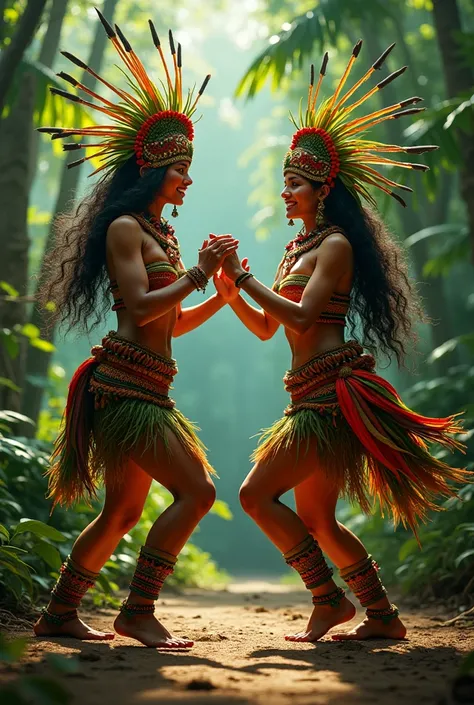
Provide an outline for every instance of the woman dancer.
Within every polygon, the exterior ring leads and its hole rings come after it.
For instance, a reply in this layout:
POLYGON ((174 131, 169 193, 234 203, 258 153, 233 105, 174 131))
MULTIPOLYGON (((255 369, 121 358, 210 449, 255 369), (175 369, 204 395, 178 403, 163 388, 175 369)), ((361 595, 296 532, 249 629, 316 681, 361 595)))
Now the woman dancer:
POLYGON ((283 418, 265 432, 255 453, 256 464, 243 484, 240 495, 242 507, 282 552, 288 564, 297 570, 313 596, 314 609, 305 632, 286 637, 293 641, 316 641, 333 627, 354 618, 355 608, 334 580, 322 552, 340 569, 340 575, 366 610, 366 619, 348 634, 333 634, 333 639, 404 638, 406 630, 379 577, 377 565, 358 538, 335 518, 336 501, 341 494, 358 501, 365 512, 370 511, 370 498, 414 531, 419 520, 425 520, 436 495, 454 496, 450 481, 462 482, 468 474, 430 455, 426 442, 436 442, 452 450, 463 448, 453 435, 462 430, 453 416, 440 419, 422 417, 406 407, 390 384, 374 373, 374 360, 355 340, 344 341, 345 317, 358 315, 365 343, 402 359, 414 316, 421 313, 399 250, 376 213, 361 204, 361 198, 375 204, 367 188, 373 185, 405 204, 392 188, 408 189, 381 175, 373 165, 382 164, 425 170, 423 165, 397 162, 382 155, 395 152, 422 153, 436 147, 399 147, 361 139, 360 134, 380 121, 411 114, 419 109, 399 110, 421 99, 412 98, 358 119, 350 119, 351 111, 402 73, 404 68, 392 74, 350 106, 347 99, 384 62, 391 46, 353 87, 342 94, 343 86, 362 45, 358 43, 335 93, 316 108, 318 94, 328 61, 326 53, 315 89, 312 68, 307 110, 301 117, 284 163, 286 217, 304 221, 302 231, 287 245, 272 291, 256 280, 233 254, 222 265, 227 279, 217 285, 228 288, 228 278, 244 289, 263 310, 256 309, 237 296, 230 305, 248 329, 265 341, 283 324, 292 354, 292 368, 283 379, 292 399, 283 418), (281 503, 280 496, 294 488, 297 514, 281 503))
MULTIPOLYGON (((80 535, 62 568, 50 602, 35 626, 36 635, 64 635, 84 639, 109 639, 115 635, 90 629, 77 615, 77 607, 124 534, 138 522, 153 478, 169 489, 174 501, 155 522, 141 550, 128 595, 114 624, 115 632, 136 639, 147 646, 188 648, 193 642, 175 637, 154 617, 154 605, 166 577, 173 572, 178 554, 202 517, 211 509, 215 496, 210 466, 192 423, 176 410, 168 392, 178 367, 171 357, 171 338, 200 326, 225 303, 218 294, 196 307, 182 310, 180 302, 196 289, 204 291, 208 280, 238 243, 230 237, 203 244, 197 265, 184 271, 174 230, 161 216, 164 204, 182 205, 186 190, 192 183, 189 173, 193 152, 193 124, 191 119, 209 76, 193 102, 192 91, 183 103, 181 75, 181 47, 176 53, 171 32, 170 41, 176 75, 172 82, 154 26, 150 23, 153 38, 162 58, 167 84, 164 92, 155 87, 118 26, 115 32, 99 12, 100 20, 126 67, 133 92, 128 93, 95 76, 119 97, 117 105, 99 96, 64 73, 62 77, 101 102, 93 105, 62 91, 52 91, 90 106, 112 117, 113 125, 76 129, 42 128, 55 138, 79 135, 99 137, 96 144, 65 143, 64 150, 90 147, 108 171, 89 199, 82 202, 74 216, 63 216, 58 224, 59 243, 51 258, 56 267, 45 290, 44 300, 56 302, 56 320, 89 328, 92 315, 99 323, 110 288, 117 314, 117 332, 109 332, 73 376, 69 390, 64 426, 55 446, 48 484, 53 501, 70 505, 84 495, 95 497, 97 481, 105 482, 105 502, 101 513, 80 535)), ((92 73, 77 57, 64 53, 71 61, 92 73)))

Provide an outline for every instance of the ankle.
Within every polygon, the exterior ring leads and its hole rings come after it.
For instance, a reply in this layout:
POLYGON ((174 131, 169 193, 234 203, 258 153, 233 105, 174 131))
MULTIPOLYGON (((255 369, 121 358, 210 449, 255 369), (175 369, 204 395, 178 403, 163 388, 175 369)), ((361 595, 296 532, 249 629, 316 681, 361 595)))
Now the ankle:
POLYGON ((47 623, 54 626, 60 626, 78 618, 77 609, 70 609, 66 611, 60 612, 54 612, 50 610, 48 605, 48 607, 43 607, 41 611, 42 616, 47 623))
POLYGON ((380 621, 385 624, 388 624, 399 616, 399 611, 396 605, 391 604, 387 607, 379 609, 367 608, 366 613, 367 618, 375 620, 380 621))
POLYGON ((151 616, 154 614, 155 608, 154 602, 141 603, 139 602, 131 602, 129 598, 122 602, 120 612, 126 619, 130 619, 142 616, 151 616))

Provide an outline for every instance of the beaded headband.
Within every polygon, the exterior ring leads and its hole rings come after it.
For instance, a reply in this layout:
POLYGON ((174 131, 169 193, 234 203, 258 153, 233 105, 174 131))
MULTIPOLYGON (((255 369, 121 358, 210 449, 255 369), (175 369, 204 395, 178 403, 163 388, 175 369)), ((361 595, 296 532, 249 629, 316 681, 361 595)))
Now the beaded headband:
POLYGON ((291 120, 297 129, 283 163, 284 173, 291 171, 315 181, 333 186, 337 175, 358 201, 362 198, 375 206, 375 201, 367 187, 373 186, 388 194, 404 206, 405 202, 392 188, 397 188, 408 191, 413 191, 409 187, 389 179, 372 167, 376 165, 386 165, 425 171, 428 165, 398 161, 384 157, 379 154, 402 152, 412 154, 419 154, 437 149, 436 145, 418 146, 407 146, 389 145, 374 141, 361 139, 360 135, 379 123, 391 119, 396 119, 421 112, 424 108, 402 109, 422 101, 421 97, 413 97, 356 119, 348 120, 350 113, 361 105, 369 98, 405 72, 406 66, 399 69, 388 76, 350 105, 345 105, 353 94, 376 70, 380 69, 395 44, 390 45, 362 77, 340 98, 340 93, 361 50, 362 40, 354 46, 351 57, 333 95, 316 107, 321 84, 326 73, 328 53, 324 55, 316 88, 314 85, 314 68, 312 64, 307 106, 304 115, 300 105, 299 122, 290 114, 291 120))
POLYGON ((114 86, 101 77, 78 58, 68 52, 61 52, 64 56, 110 89, 120 99, 115 103, 107 100, 64 72, 57 74, 76 88, 97 100, 100 104, 89 102, 74 94, 52 87, 51 93, 101 112, 112 119, 113 125, 95 125, 79 129, 73 128, 43 127, 38 130, 52 135, 52 139, 61 139, 73 136, 92 136, 100 138, 95 144, 73 142, 64 144, 62 149, 69 151, 85 148, 91 149, 90 155, 67 165, 73 167, 93 158, 99 158, 102 163, 92 174, 105 170, 116 170, 134 154, 140 166, 157 168, 184 160, 192 161, 194 129, 191 118, 211 76, 206 77, 195 99, 193 95, 195 89, 189 89, 185 101, 183 100, 182 77, 182 55, 180 43, 176 49, 171 29, 168 34, 174 69, 174 81, 171 78, 158 35, 151 20, 149 24, 153 41, 162 61, 166 82, 160 81, 161 89, 150 80, 142 63, 117 25, 114 30, 101 13, 97 10, 99 18, 108 36, 126 68, 125 74, 132 92, 127 92, 114 86))

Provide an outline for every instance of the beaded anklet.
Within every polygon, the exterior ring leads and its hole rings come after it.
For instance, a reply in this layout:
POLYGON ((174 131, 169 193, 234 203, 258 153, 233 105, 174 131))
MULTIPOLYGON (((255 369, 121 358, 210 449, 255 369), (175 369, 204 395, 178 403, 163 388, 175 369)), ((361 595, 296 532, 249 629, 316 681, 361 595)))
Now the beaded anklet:
POLYGON ((317 606, 322 605, 329 605, 332 607, 338 607, 345 595, 345 591, 341 587, 337 587, 336 590, 326 594, 320 595, 313 595, 312 601, 313 605, 317 606))
POLYGON ((322 585, 331 580, 333 572, 329 567, 326 562, 319 546, 312 536, 308 535, 304 540, 293 549, 284 555, 285 560, 289 566, 295 569, 300 575, 307 589, 311 590, 322 585))
POLYGON ((61 613, 53 613, 49 611, 47 607, 43 607, 41 611, 45 621, 56 626, 60 626, 78 617, 76 609, 67 612, 61 613))
POLYGON ((149 615, 154 614, 155 608, 154 604, 146 604, 130 603, 126 600, 124 600, 121 605, 120 612, 127 618, 132 618, 141 615, 149 615))
POLYGON ((376 609, 372 609, 368 608, 366 611, 366 616, 371 619, 375 619, 380 620, 385 624, 389 623, 392 620, 399 616, 399 611, 396 605, 392 604, 388 608, 376 609))

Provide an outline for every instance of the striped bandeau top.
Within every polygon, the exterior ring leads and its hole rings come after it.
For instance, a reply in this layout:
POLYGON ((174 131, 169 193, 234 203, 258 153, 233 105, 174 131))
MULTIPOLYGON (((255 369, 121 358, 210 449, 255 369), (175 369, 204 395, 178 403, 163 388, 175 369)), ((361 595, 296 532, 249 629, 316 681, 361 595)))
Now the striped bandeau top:
MULTIPOLYGON (((315 323, 332 323, 344 325, 350 302, 350 295, 337 293, 332 294, 325 311, 322 312, 315 323)), ((305 288, 310 279, 310 275, 299 274, 295 274, 286 275, 279 283, 274 285, 274 290, 286 299, 296 302, 300 302, 305 288)))
MULTIPOLYGON (((145 266, 147 272, 149 284, 149 291, 157 290, 165 287, 176 281, 183 274, 168 262, 160 261, 147 263, 145 266)), ((126 307, 120 293, 116 279, 110 282, 109 290, 112 294, 114 301, 112 308, 113 311, 124 310, 126 307)))

